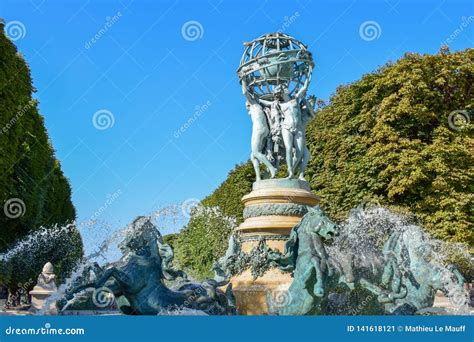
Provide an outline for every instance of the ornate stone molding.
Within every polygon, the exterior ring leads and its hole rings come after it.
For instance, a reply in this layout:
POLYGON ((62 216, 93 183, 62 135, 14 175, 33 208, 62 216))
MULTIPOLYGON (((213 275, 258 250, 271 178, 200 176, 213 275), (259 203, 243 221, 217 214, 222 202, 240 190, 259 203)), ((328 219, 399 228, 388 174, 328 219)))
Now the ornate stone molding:
POLYGON ((252 241, 259 241, 263 239, 266 241, 267 240, 280 240, 285 241, 288 239, 288 235, 264 235, 266 236, 260 235, 256 235, 254 236, 244 236, 240 237, 240 240, 242 243, 252 241))
POLYGON ((244 220, 251 217, 266 216, 270 215, 293 216, 297 216, 301 217, 308 212, 306 205, 294 203, 269 203, 267 204, 256 204, 245 207, 243 214, 244 220))

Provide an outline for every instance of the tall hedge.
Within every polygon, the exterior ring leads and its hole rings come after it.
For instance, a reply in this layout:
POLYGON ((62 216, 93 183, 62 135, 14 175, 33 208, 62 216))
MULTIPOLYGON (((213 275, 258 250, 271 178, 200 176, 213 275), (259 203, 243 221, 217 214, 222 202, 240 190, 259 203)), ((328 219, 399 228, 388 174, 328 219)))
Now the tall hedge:
MULTIPOLYGON (((312 157, 306 175, 314 192, 321 197, 321 205, 334 220, 344 220, 351 208, 370 202, 377 203, 395 210, 412 213, 428 231, 438 238, 448 241, 474 246, 474 163, 473 112, 468 112, 474 109, 474 49, 454 52, 443 49, 436 55, 407 54, 395 63, 390 63, 352 83, 338 88, 328 104, 307 127, 307 141, 312 157), (451 112, 461 110, 470 115, 471 124, 452 128, 448 123, 451 112)), ((250 191, 254 176, 251 164, 247 163, 235 168, 222 185, 203 201, 204 205, 219 206, 223 212, 242 221, 241 197, 250 191)), ((209 236, 215 233, 192 220, 175 241, 176 248, 185 248, 190 244, 199 244, 192 249, 199 255, 178 254, 179 262, 195 270, 204 268, 193 263, 205 254, 208 260, 215 250, 222 247, 208 244, 205 239, 188 238, 191 229, 194 235, 209 236)), ((225 244, 228 236, 221 236, 219 243, 225 244)))
MULTIPOLYGON (((32 96, 35 91, 28 66, 14 45, 4 33, 4 24, 0 21, 0 190, 0 253, 5 252, 30 233, 42 227, 50 227, 54 225, 62 225, 75 220, 75 209, 71 200, 71 189, 68 181, 63 174, 59 161, 55 158, 54 151, 49 140, 42 116, 38 113, 38 103, 32 96)), ((26 261, 13 268, 2 263, 3 270, 10 269, 10 275, 0 274, 0 284, 13 288, 17 287, 17 282, 28 281, 31 277, 36 278, 41 269, 33 268, 26 261)), ((75 228, 70 239, 75 243, 63 249, 56 249, 54 256, 43 255, 43 262, 50 258, 62 264, 61 252, 69 258, 73 254, 75 259, 82 257, 82 242, 79 234, 75 228)), ((61 265, 64 270, 69 270, 70 266, 61 265)))

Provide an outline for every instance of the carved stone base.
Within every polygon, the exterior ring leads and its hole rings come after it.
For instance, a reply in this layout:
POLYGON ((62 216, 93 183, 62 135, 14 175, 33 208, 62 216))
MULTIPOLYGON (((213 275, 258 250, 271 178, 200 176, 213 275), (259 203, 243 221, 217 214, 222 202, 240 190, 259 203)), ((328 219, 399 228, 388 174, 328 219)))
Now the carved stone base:
POLYGON ((283 299, 287 296, 287 291, 292 281, 290 274, 284 273, 277 269, 270 269, 261 277, 254 280, 248 270, 232 279, 233 290, 236 300, 237 309, 241 315, 265 315, 275 313, 277 308, 288 302, 283 299))
POLYGON ((32 305, 30 310, 34 312, 41 311, 45 315, 57 315, 58 313, 57 305, 56 301, 48 301, 49 297, 57 291, 52 291, 43 289, 36 286, 33 290, 29 292, 31 296, 31 303, 32 305))
MULTIPOLYGON (((257 245, 260 239, 264 238, 266 243, 270 248, 278 250, 283 253, 285 243, 293 227, 300 222, 301 218, 307 211, 307 206, 315 206, 319 201, 318 197, 311 193, 309 184, 304 181, 293 179, 270 179, 253 183, 253 191, 241 199, 245 206, 244 213, 245 221, 236 229, 241 238, 243 252, 248 253, 257 245)), ((291 276, 276 269, 270 269, 262 276, 254 280, 249 270, 232 278, 233 290, 236 298, 238 311, 244 315, 263 315, 273 313, 275 308, 284 304, 286 291, 292 282, 291 276)))

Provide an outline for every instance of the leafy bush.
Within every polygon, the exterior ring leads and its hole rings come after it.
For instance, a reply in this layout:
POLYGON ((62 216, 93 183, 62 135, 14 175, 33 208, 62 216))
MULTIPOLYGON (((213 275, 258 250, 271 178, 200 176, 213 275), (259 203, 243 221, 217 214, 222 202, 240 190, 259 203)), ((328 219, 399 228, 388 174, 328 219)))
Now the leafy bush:
POLYGON ((189 271, 190 275, 199 278, 212 277, 212 265, 218 258, 224 254, 227 247, 227 239, 236 226, 236 220, 225 216, 218 207, 205 207, 199 206, 193 210, 192 216, 190 222, 181 232, 176 240, 174 245, 176 257, 180 267, 189 271))

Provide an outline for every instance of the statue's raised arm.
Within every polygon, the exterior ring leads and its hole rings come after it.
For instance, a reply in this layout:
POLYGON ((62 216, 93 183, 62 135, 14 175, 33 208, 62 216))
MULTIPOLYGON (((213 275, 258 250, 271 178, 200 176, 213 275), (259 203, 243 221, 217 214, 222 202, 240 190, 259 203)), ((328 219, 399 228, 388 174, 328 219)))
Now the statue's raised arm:
POLYGON ((242 90, 243 95, 246 97, 248 103, 251 104, 256 104, 257 102, 249 92, 247 86, 247 82, 245 78, 242 78, 241 82, 242 90))
POLYGON ((311 95, 306 98, 307 97, 303 97, 301 102, 303 107, 303 124, 306 125, 312 118, 316 117, 317 113, 315 110, 316 101, 317 101, 316 97, 313 95, 311 95))
MULTIPOLYGON (((304 82, 302 87, 299 89, 295 95, 296 100, 297 99, 304 96, 305 95, 308 88, 309 84, 311 80, 311 71, 307 76, 304 82)), ((312 70, 311 65, 309 68, 312 70)))

